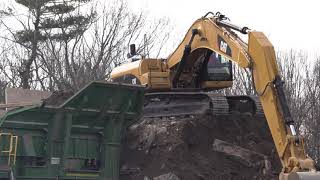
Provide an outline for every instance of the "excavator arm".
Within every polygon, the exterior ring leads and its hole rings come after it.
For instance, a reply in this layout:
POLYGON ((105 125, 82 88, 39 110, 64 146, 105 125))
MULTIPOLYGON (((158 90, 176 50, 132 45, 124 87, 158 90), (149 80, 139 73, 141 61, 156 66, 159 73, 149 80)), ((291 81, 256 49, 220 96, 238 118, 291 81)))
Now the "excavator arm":
POLYGON ((307 155, 305 151, 304 142, 303 138, 297 134, 294 126, 294 122, 289 110, 283 88, 283 83, 280 76, 276 61, 275 51, 271 43, 263 33, 253 31, 249 33, 248 52, 252 60, 251 67, 255 88, 259 96, 276 148, 284 169, 283 170, 283 177, 286 173, 305 171, 315 171, 314 162, 307 155))
POLYGON ((274 142, 283 167, 282 173, 280 175, 280 180, 295 179, 320 179, 320 174, 315 171, 314 161, 307 156, 305 150, 303 137, 297 134, 295 130, 293 118, 291 116, 284 93, 283 86, 276 59, 275 51, 273 46, 266 36, 261 32, 249 30, 247 27, 238 27, 229 23, 223 15, 219 14, 215 14, 214 16, 209 18, 205 16, 197 21, 192 25, 184 39, 172 55, 167 58, 167 65, 169 69, 177 66, 177 68, 173 77, 173 84, 178 80, 182 70, 185 65, 186 58, 189 54, 197 49, 202 48, 209 49, 222 54, 243 68, 248 68, 251 70, 253 78, 252 78, 256 91, 259 96, 272 136, 274 142), (248 43, 243 42, 233 30, 239 31, 244 34, 248 34, 248 43))

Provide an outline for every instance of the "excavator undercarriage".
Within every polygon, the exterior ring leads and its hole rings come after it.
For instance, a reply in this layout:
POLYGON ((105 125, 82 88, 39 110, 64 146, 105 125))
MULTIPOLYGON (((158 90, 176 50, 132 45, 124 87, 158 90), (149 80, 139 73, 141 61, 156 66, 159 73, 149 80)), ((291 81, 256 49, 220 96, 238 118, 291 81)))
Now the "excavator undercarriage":
POLYGON ((258 97, 252 96, 226 96, 220 93, 208 92, 159 92, 157 93, 150 93, 146 94, 145 98, 144 109, 144 117, 152 118, 173 117, 196 116, 200 116, 206 114, 211 114, 215 116, 224 115, 228 115, 232 112, 246 113, 249 115, 260 116, 260 117, 264 116, 263 110, 258 97))

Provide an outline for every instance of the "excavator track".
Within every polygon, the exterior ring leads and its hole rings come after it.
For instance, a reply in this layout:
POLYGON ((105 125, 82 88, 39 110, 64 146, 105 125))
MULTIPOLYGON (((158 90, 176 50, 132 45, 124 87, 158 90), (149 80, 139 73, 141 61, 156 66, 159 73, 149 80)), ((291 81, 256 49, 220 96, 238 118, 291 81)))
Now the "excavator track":
POLYGON ((144 112, 144 117, 151 118, 176 117, 180 117, 197 116, 207 114, 218 115, 228 115, 234 112, 246 113, 253 116, 257 116, 264 117, 262 107, 258 98, 253 96, 226 96, 222 94, 217 93, 197 92, 158 92, 156 93, 147 93, 145 97, 144 112))

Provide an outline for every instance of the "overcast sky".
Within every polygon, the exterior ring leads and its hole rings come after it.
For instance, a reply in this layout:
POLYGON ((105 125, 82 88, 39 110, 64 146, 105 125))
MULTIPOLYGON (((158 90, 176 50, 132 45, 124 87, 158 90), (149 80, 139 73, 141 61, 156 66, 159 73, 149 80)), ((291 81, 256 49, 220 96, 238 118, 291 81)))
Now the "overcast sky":
MULTIPOLYGON (((127 0, 128 5, 131 10, 138 13, 143 11, 148 13, 149 18, 158 18, 167 17, 173 26, 173 34, 175 39, 171 39, 171 41, 180 41, 194 21, 210 11, 215 12, 219 11, 231 19, 231 22, 240 26, 246 26, 251 29, 264 32, 269 38, 277 50, 287 50, 292 49, 306 51, 310 56, 320 55, 320 1, 314 0, 266 0, 262 1, 256 0, 127 0)), ((0 0, 0 4, 6 4, 12 0, 0 0)), ((113 2, 108 0, 96 0, 102 2, 113 2)), ((165 49, 171 49, 177 47, 174 45, 168 45, 173 46, 165 49)))
POLYGON ((177 0, 128 0, 129 7, 134 11, 139 11, 143 10, 148 12, 151 17, 168 17, 174 26, 175 32, 182 32, 181 37, 196 19, 202 16, 209 11, 215 12, 219 11, 221 12, 231 19, 232 23, 243 26, 247 26, 252 29, 262 31, 266 34, 277 49, 284 50, 291 49, 303 50, 313 55, 315 54, 320 54, 320 1, 314 0, 265 0, 263 1, 255 0, 177 0))

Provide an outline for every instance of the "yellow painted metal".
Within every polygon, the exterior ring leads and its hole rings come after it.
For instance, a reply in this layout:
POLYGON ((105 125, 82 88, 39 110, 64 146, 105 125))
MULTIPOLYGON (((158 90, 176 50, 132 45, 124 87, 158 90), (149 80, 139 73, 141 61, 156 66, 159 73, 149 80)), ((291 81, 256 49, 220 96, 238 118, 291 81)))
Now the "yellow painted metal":
POLYGON ((246 47, 241 45, 242 44, 237 37, 224 30, 222 27, 217 26, 213 19, 209 18, 201 18, 196 21, 189 29, 186 35, 183 40, 175 51, 167 58, 167 62, 168 68, 171 68, 179 63, 181 59, 184 49, 185 45, 187 45, 191 37, 192 33, 192 29, 198 29, 199 33, 199 36, 195 36, 191 46, 192 51, 202 48, 206 48, 216 52, 225 56, 232 60, 237 62, 241 67, 249 67, 250 63, 249 58, 246 52, 246 47), (218 47, 218 35, 223 38, 232 50, 232 55, 231 57, 224 52, 220 50, 220 47, 218 47))
POLYGON ((171 82, 169 76, 170 74, 167 72, 150 72, 143 74, 145 75, 147 80, 148 80, 148 88, 159 89, 170 89, 171 86, 171 82))
POLYGON ((112 79, 113 78, 116 78, 122 76, 124 76, 130 74, 135 75, 137 77, 141 74, 139 73, 140 67, 140 63, 144 60, 140 60, 133 62, 124 64, 113 69, 110 75, 112 79))
MULTIPOLYGON (((1 150, 2 153, 7 153, 8 155, 8 165, 15 165, 16 159, 17 150, 18 142, 18 136, 16 136, 11 133, 0 133, 0 139, 3 136, 8 136, 9 142, 9 149, 5 150, 7 149, 1 150)), ((1 141, 0 143, 1 145, 5 146, 5 143, 3 143, 1 144, 1 141)))
POLYGON ((117 67, 113 70, 111 74, 111 78, 114 79, 118 77, 129 75, 131 75, 138 79, 141 85, 143 85, 154 88, 155 89, 170 89, 171 85, 170 80, 170 73, 166 68, 166 66, 162 59, 143 59, 130 63, 126 64, 122 66, 117 67))

